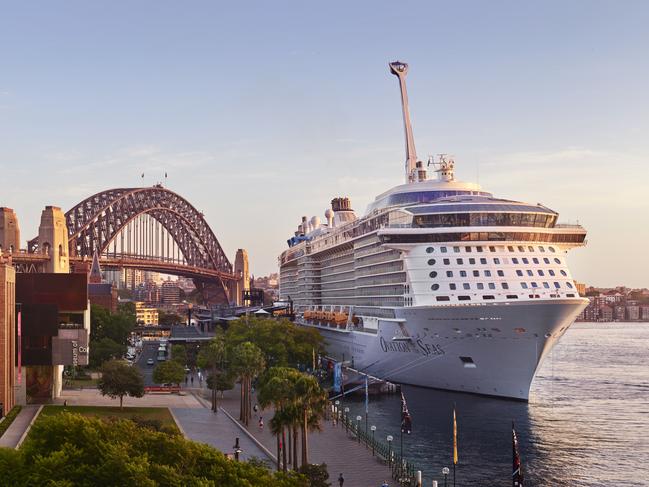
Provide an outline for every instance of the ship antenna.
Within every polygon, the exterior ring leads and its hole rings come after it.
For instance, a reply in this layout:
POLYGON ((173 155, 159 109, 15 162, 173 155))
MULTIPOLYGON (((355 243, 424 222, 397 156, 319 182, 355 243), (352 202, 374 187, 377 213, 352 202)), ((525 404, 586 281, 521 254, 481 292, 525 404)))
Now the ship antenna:
POLYGON ((406 183, 415 181, 417 162, 417 158, 409 112, 408 101, 405 79, 408 69, 408 64, 398 61, 389 63, 391 73, 397 76, 399 80, 401 94, 402 106, 406 144, 406 163, 405 167, 406 173, 406 183))

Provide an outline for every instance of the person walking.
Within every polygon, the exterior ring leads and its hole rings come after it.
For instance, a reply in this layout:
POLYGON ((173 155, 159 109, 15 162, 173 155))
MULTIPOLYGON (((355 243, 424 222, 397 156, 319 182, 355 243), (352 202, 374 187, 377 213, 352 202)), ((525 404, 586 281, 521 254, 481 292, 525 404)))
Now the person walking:
POLYGON ((263 430, 264 425, 263 418, 261 415, 259 418, 259 429, 262 430, 263 430))
POLYGON ((191 384, 192 388, 193 387, 194 381, 194 376, 192 375, 190 380, 191 384))
POLYGON ((338 478, 339 486, 342 487, 343 487, 344 482, 345 480, 342 473, 341 472, 338 478))
POLYGON ((387 480, 385 480, 382 485, 381 487, 389 487, 389 483, 388 485, 387 480))

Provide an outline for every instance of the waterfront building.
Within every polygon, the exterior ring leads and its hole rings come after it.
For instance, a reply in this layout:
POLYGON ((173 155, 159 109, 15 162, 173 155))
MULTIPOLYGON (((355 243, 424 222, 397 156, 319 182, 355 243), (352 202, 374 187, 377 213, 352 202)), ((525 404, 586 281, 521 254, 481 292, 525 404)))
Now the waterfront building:
POLYGON ((649 321, 649 305, 643 305, 639 308, 641 308, 641 319, 644 321, 649 321))
POLYGON ((613 321, 613 309, 611 306, 607 305, 603 305, 599 307, 598 317, 598 321, 609 322, 613 321))
POLYGON ((125 289, 128 289, 132 291, 136 290, 138 286, 144 282, 144 275, 143 271, 136 269, 127 268, 122 270, 122 277, 125 289))
POLYGON ((633 304, 635 305, 628 305, 626 308, 626 316, 629 321, 636 321, 640 320, 640 306, 633 304))
POLYGON ((615 321, 624 321, 626 318, 626 306, 623 304, 618 304, 613 307, 613 316, 615 321))
POLYGON ((580 296, 585 296, 586 294, 586 284, 584 283, 579 282, 575 280, 574 282, 575 288, 580 296))
POLYGON ((0 254, 0 417, 6 415, 16 403, 15 390, 17 377, 16 372, 16 337, 15 271, 11 264, 3 260, 0 254))
POLYGON ((105 282, 103 278, 101 269, 97 253, 95 253, 93 259, 88 278, 88 295, 91 305, 96 305, 101 306, 113 313, 117 311, 118 298, 117 289, 113 283, 105 282))
POLYGON ((143 325, 159 325, 159 316, 158 309, 154 307, 149 307, 143 302, 139 301, 135 302, 136 318, 136 323, 143 325))

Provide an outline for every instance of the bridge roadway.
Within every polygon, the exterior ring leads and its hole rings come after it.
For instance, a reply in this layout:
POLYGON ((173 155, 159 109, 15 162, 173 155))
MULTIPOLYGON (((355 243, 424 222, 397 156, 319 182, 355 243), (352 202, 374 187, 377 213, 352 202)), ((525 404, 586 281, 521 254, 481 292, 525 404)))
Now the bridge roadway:
POLYGON ((142 350, 135 364, 141 371, 144 377, 144 383, 145 387, 156 385, 153 379, 153 371, 155 367, 159 362, 157 360, 157 352, 160 342, 158 341, 144 341, 142 350), (148 365, 147 363, 148 359, 153 359, 153 365, 148 365))

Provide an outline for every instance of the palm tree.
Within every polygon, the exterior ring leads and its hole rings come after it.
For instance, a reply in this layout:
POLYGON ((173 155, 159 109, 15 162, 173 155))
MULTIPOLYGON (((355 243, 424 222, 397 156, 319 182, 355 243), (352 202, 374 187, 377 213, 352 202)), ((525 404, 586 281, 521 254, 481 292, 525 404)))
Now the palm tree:
POLYGON ((315 377, 305 374, 301 374, 295 385, 297 401, 296 406, 300 416, 299 420, 302 436, 302 456, 301 460, 302 466, 309 465, 308 454, 308 431, 319 430, 321 429, 320 421, 325 413, 328 401, 327 396, 315 377))
POLYGON ((226 352, 225 339, 223 335, 216 335, 207 345, 202 347, 199 353, 197 360, 199 366, 204 369, 210 369, 212 378, 211 383, 212 387, 211 389, 212 409, 215 413, 218 411, 217 396, 217 389, 216 385, 217 379, 218 369, 223 369, 226 357, 226 352))
POLYGON ((240 418, 247 427, 251 416, 251 386, 252 380, 264 370, 265 364, 263 353, 257 346, 250 342, 244 342, 234 348, 232 355, 232 363, 233 369, 241 379, 241 395, 240 418))

